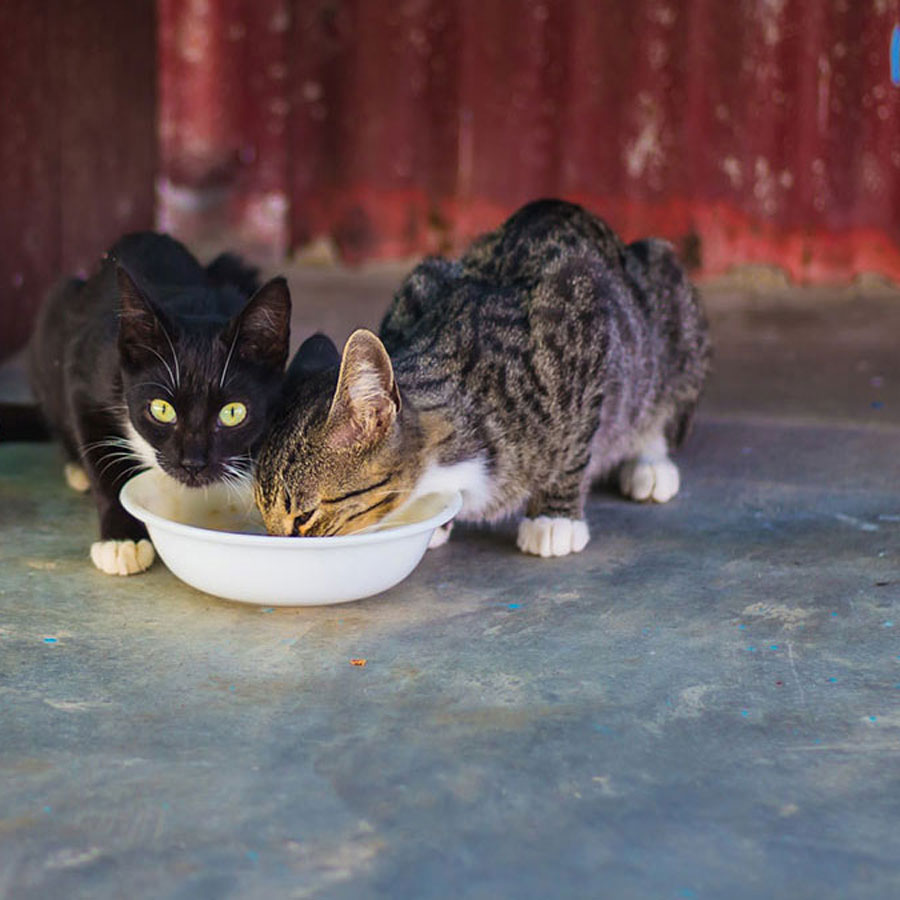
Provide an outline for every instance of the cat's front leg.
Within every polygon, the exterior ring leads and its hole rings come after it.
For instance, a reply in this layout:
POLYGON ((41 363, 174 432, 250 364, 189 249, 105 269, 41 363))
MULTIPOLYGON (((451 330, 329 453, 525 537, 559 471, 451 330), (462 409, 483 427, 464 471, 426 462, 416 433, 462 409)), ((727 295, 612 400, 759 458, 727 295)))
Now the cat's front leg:
POLYGON ((91 545, 90 556, 93 563, 103 573, 113 575, 129 575, 141 572, 150 567, 156 555, 143 524, 126 512, 118 500, 119 489, 136 468, 136 460, 118 449, 121 437, 111 416, 102 412, 79 409, 78 422, 78 440, 84 449, 80 455, 83 468, 99 515, 100 539, 91 545))
POLYGON ((446 544, 450 537, 454 522, 453 520, 437 527, 434 531, 430 539, 428 546, 429 550, 438 548, 446 544))
POLYGON ((530 499, 525 516, 519 524, 517 546, 522 552, 543 557, 559 557, 582 551, 589 541, 589 530, 583 516, 583 500, 579 478, 564 486, 543 490, 530 499))
POLYGON ((91 545, 90 553, 91 559, 96 567, 105 574, 116 575, 127 575, 136 574, 149 568, 155 557, 155 551, 142 523, 130 516, 120 505, 117 497, 102 496, 97 498, 100 515, 100 539, 91 545))
POLYGON ((75 462, 67 462, 64 466, 64 477, 69 487, 73 490, 79 493, 86 493, 90 488, 90 481, 84 468, 79 464, 75 462))
POLYGON ((660 432, 655 432, 640 439, 637 443, 635 456, 623 463, 619 471, 620 490, 625 496, 637 501, 653 501, 659 503, 666 503, 678 493, 680 486, 680 478, 678 468, 669 458, 667 445, 664 435, 660 432))
POLYGON ((131 540, 102 540, 92 543, 90 551, 91 559, 95 566, 105 574, 116 575, 131 575, 145 571, 151 566, 155 558, 155 551, 151 542, 146 538, 135 541, 131 540))

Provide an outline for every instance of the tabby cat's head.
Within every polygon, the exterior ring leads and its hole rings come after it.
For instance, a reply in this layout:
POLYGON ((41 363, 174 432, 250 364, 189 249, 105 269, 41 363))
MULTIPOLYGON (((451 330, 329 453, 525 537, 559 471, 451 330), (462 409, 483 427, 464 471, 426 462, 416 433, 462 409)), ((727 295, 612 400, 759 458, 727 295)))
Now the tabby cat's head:
MULTIPOLYGON (((279 395, 289 343, 290 299, 286 283, 281 277, 270 280, 231 319, 203 312, 202 298, 187 296, 175 298, 186 312, 176 318, 168 316, 141 289, 121 265, 117 271, 120 311, 118 345, 131 442, 145 463, 155 465, 186 486, 198 487, 249 475, 252 448, 259 440, 279 395)), ((240 306, 241 297, 228 297, 230 307, 240 306)))
POLYGON ((264 441, 258 457, 255 478, 255 498, 269 533, 283 535, 330 535, 352 533, 374 523, 401 504, 410 494, 420 471, 415 413, 403 407, 389 356, 379 339, 369 331, 359 329, 347 340, 342 359, 333 344, 320 334, 306 341, 291 364, 285 409, 264 441))

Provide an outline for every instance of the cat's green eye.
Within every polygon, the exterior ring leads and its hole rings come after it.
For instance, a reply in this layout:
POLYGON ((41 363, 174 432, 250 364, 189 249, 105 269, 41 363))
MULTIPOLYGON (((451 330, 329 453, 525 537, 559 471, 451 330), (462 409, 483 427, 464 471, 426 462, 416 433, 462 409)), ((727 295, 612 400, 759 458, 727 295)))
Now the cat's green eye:
POLYGON ((164 424, 170 424, 176 420, 176 412, 174 408, 168 401, 158 398, 150 401, 149 409, 151 416, 157 421, 164 424))
POLYGON ((240 424, 246 418, 247 412, 247 408, 243 403, 237 402, 231 402, 222 407, 219 414, 219 420, 225 427, 232 427, 240 424))

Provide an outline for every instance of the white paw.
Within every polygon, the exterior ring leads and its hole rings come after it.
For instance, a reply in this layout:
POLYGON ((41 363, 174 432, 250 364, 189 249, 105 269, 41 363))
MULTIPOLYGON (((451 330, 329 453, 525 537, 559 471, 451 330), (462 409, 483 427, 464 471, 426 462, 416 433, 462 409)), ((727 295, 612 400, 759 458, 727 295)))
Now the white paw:
POLYGON ((66 482, 71 489, 81 493, 88 491, 90 487, 90 483, 87 475, 83 467, 76 463, 69 462, 64 465, 64 475, 66 482))
POLYGON ((444 545, 449 539, 453 526, 453 520, 435 529, 428 544, 428 549, 434 549, 444 545))
POLYGON ((553 518, 541 516, 534 519, 524 518, 519 525, 517 546, 523 552, 544 557, 563 556, 583 550, 589 539, 589 531, 585 521, 558 517, 553 518))
POLYGON ((138 541, 124 540, 120 541, 112 540, 94 542, 91 547, 90 555, 93 562, 98 569, 106 574, 115 575, 129 575, 141 572, 150 567, 155 557, 155 552, 150 540, 143 539, 138 541))
POLYGON ((623 494, 637 501, 652 500, 659 503, 669 502, 678 492, 680 484, 678 468, 670 459, 665 457, 655 460, 640 458, 624 463, 620 470, 620 487, 623 494))

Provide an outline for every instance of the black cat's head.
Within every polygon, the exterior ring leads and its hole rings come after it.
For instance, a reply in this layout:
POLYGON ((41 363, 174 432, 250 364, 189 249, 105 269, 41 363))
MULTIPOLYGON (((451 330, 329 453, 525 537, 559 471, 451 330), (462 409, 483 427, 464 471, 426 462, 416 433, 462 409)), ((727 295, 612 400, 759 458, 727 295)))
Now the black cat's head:
POLYGON ((117 273, 120 308, 118 340, 124 396, 127 404, 130 440, 142 459, 189 487, 199 487, 249 476, 253 448, 262 435, 280 389, 289 346, 290 298, 285 279, 276 277, 261 287, 238 313, 229 318, 221 312, 223 304, 205 303, 205 313, 183 316, 167 315, 137 284, 120 264, 117 273))

